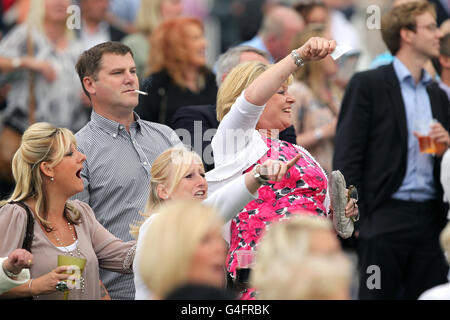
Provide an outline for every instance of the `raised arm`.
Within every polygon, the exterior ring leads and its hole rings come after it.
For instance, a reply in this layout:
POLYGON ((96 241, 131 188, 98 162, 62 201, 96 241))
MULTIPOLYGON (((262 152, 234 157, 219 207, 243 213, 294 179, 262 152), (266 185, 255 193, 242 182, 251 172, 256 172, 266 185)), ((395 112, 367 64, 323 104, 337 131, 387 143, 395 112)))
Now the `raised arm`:
MULTIPOLYGON (((245 97, 248 102, 257 105, 264 105, 270 98, 299 66, 295 62, 295 58, 290 54, 263 73, 249 85, 245 92, 245 97)), ((324 58, 329 54, 334 51, 337 43, 333 40, 329 40, 322 38, 312 37, 301 47, 296 50, 298 55, 304 62, 320 60, 324 58)))

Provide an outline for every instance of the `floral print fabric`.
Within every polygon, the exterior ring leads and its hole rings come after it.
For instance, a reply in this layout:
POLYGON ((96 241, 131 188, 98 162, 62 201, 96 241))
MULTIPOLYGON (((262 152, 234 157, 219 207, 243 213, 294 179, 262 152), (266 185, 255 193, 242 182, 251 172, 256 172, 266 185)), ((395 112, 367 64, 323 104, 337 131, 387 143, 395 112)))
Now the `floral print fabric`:
MULTIPOLYGON (((278 182, 269 181, 258 189, 258 198, 248 203, 232 220, 230 230, 231 234, 230 249, 227 256, 227 269, 234 279, 237 266, 236 251, 241 250, 255 250, 258 243, 265 230, 271 223, 285 219, 294 214, 298 214, 299 211, 308 211, 313 215, 326 216, 326 209, 324 203, 327 190, 327 178, 323 170, 311 156, 302 148, 280 140, 266 138, 266 142, 269 148, 268 152, 256 163, 262 163, 269 159, 287 162, 300 153, 302 156, 294 166, 290 168, 282 181, 278 182)), ((247 290, 240 299, 250 299, 254 297, 254 290, 247 290)), ((254 165, 245 171, 253 170, 254 165)))

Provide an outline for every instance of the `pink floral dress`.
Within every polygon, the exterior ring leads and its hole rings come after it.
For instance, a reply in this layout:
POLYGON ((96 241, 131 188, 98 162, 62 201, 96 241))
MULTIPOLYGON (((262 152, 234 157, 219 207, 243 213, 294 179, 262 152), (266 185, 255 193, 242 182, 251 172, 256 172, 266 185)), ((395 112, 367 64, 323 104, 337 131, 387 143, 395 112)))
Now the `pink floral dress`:
MULTIPOLYGON (((271 149, 256 163, 262 163, 268 159, 279 160, 285 162, 293 159, 299 152, 302 156, 292 168, 287 173, 282 181, 278 182, 269 181, 258 189, 258 199, 249 202, 232 220, 230 228, 231 233, 230 246, 226 262, 228 271, 234 279, 237 265, 236 251, 243 250, 256 250, 256 246, 268 225, 273 222, 285 219, 299 211, 307 211, 314 215, 327 217, 327 213, 324 203, 327 191, 327 178, 323 170, 311 156, 299 147, 284 141, 266 138, 267 146, 271 149)), ((245 300, 254 298, 254 289, 247 289, 240 298, 245 300)), ((253 170, 253 166, 245 171, 253 170)))

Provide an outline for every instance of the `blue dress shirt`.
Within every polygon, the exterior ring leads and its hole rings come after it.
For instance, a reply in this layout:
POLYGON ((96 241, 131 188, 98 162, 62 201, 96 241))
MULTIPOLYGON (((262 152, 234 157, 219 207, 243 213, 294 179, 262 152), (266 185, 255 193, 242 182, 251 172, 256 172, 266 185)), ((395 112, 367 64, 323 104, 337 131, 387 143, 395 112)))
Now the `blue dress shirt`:
POLYGON ((434 186, 433 167, 434 156, 429 154, 421 154, 419 148, 418 140, 413 134, 415 122, 420 119, 432 119, 431 103, 425 87, 431 82, 431 76, 423 69, 421 80, 416 85, 415 81, 407 67, 395 56, 393 66, 399 82, 405 108, 408 134, 407 168, 405 176, 401 186, 393 196, 394 199, 423 202, 424 201, 431 200, 436 198, 436 191, 434 186))

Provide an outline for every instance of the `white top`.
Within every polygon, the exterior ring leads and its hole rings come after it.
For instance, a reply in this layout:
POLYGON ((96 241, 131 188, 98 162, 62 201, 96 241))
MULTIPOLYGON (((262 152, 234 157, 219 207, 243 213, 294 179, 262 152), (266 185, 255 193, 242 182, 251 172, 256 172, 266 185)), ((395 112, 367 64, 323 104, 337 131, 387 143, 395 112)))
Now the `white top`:
MULTIPOLYGON (((256 195, 250 193, 245 184, 245 175, 240 176, 210 195, 203 203, 216 208, 224 221, 227 221, 231 219, 249 202, 255 199, 256 195)), ((144 283, 140 275, 138 259, 145 250, 151 250, 151 248, 143 248, 143 241, 144 235, 154 219, 158 214, 154 213, 141 225, 139 232, 139 236, 137 241, 136 252, 133 264, 135 290, 135 300, 149 300, 153 296, 144 283)))
MULTIPOLYGON (((442 157, 441 166, 440 180, 444 191, 443 200, 445 202, 450 203, 450 150, 447 150, 442 157)), ((450 220, 450 210, 449 210, 447 218, 450 220)))
MULTIPOLYGON (((256 125, 265 107, 252 104, 245 99, 245 89, 232 106, 230 110, 225 116, 220 123, 215 136, 213 138, 211 144, 213 151, 215 168, 205 174, 208 182, 209 190, 214 191, 221 187, 225 184, 243 174, 244 171, 257 162, 260 158, 266 154, 269 148, 263 139, 261 135, 256 129, 256 125)), ((292 145, 312 159, 322 171, 324 176, 327 177, 326 173, 320 165, 308 151, 302 147, 297 145, 292 145)), ((326 198, 324 202, 324 205, 328 213, 330 205, 329 193, 327 188, 326 198)))
POLYGON ((215 167, 214 169, 206 173, 209 189, 215 191, 229 181, 236 178, 266 154, 269 148, 255 129, 257 123, 265 107, 252 104, 245 99, 244 95, 245 89, 237 99, 230 110, 221 121, 217 131, 212 140, 211 145, 213 150, 215 167))
POLYGON ((67 246, 59 247, 57 247, 60 251, 68 253, 73 251, 76 250, 78 242, 78 238, 75 242, 67 246))
POLYGON ((450 300, 450 283, 446 283, 446 284, 439 285, 428 290, 421 294, 421 295, 418 300, 450 300))
POLYGON ((17 276, 17 280, 14 280, 8 277, 5 273, 3 269, 3 262, 8 258, 4 257, 6 258, 0 258, 0 294, 1 294, 17 286, 19 286, 25 284, 30 278, 30 274, 29 269, 22 269, 22 270, 17 276))

